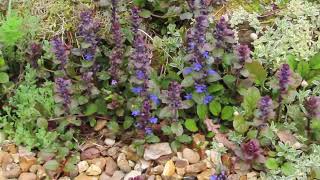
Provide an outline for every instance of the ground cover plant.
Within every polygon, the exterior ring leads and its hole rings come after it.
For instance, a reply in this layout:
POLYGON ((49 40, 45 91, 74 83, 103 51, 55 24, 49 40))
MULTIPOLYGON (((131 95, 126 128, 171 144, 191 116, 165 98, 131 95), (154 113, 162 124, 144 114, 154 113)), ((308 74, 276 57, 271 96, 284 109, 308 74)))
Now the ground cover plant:
POLYGON ((320 41, 319 37, 320 17, 320 4, 314 1, 294 0, 269 0, 246 2, 239 0, 170 0, 136 0, 54 1, 36 0, 22 1, 9 0, 0 2, 0 93, 0 137, 2 148, 0 152, 1 178, 36 179, 225 179, 320 179, 320 41))

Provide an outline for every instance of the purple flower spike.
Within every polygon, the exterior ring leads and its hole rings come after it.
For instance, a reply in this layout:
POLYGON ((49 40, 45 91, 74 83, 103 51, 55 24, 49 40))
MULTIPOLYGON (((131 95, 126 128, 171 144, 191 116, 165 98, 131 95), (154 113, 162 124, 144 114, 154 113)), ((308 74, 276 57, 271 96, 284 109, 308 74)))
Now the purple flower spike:
POLYGON ((250 59, 250 47, 249 49, 248 45, 238 45, 236 49, 236 53, 238 57, 239 61, 239 63, 243 65, 246 62, 250 59))
POLYGON ((65 108, 68 108, 71 102, 71 80, 62 78, 57 78, 55 81, 55 91, 62 100, 62 102, 65 108))
POLYGON ((159 105, 160 104, 160 100, 159 99, 156 95, 152 94, 151 93, 150 98, 156 105, 159 105))
POLYGON ((100 29, 100 24, 99 22, 95 20, 93 11, 92 10, 88 10, 80 13, 80 23, 78 27, 78 36, 83 39, 84 42, 90 46, 87 48, 82 49, 83 56, 85 59, 86 60, 90 61, 94 59, 96 53, 96 49, 98 45, 100 39, 98 37, 98 33, 100 29))
POLYGON ((200 63, 197 63, 193 64, 193 70, 196 71, 200 71, 202 69, 202 65, 200 63))
POLYGON ((178 82, 174 81, 172 83, 171 81, 168 91, 168 96, 169 106, 175 110, 179 109, 181 106, 182 102, 181 95, 181 91, 182 87, 181 86, 178 82))
POLYGON ((112 26, 111 28, 113 36, 113 40, 115 44, 115 46, 112 50, 112 52, 110 58, 110 67, 109 71, 112 78, 113 79, 118 81, 122 72, 121 68, 123 55, 121 27, 119 20, 117 16, 117 0, 112 0, 112 22, 111 20, 112 26))
POLYGON ((320 97, 318 96, 312 96, 308 98, 305 103, 305 106, 307 110, 308 114, 310 118, 315 118, 320 119, 320 97))
POLYGON ((288 64, 283 64, 280 69, 278 74, 279 84, 280 92, 281 96, 282 96, 286 94, 287 94, 288 89, 290 80, 291 72, 290 68, 288 64))
POLYGON ((262 162, 264 158, 263 154, 263 150, 260 147, 259 141, 255 139, 253 139, 248 142, 241 145, 241 149, 243 154, 243 159, 246 161, 251 162, 255 161, 260 162, 262 162))
POLYGON ((148 127, 145 128, 145 132, 147 135, 151 135, 153 133, 152 128, 148 127))
POLYGON ((67 61, 69 53, 68 49, 66 45, 62 40, 58 38, 54 38, 51 42, 53 49, 52 49, 57 59, 58 60, 59 60, 61 64, 61 68, 63 69, 67 63, 67 61))
POLYGON ((235 39, 234 33, 230 27, 230 26, 226 20, 225 17, 221 17, 220 21, 216 24, 216 26, 214 34, 216 40, 216 47, 231 51, 229 50, 232 49, 232 45, 234 44, 234 37, 235 39))
POLYGON ((265 96, 261 98, 258 105, 259 112, 259 116, 258 118, 264 122, 268 122, 266 121, 273 119, 275 115, 274 111, 273 110, 274 108, 272 100, 269 96, 265 96))

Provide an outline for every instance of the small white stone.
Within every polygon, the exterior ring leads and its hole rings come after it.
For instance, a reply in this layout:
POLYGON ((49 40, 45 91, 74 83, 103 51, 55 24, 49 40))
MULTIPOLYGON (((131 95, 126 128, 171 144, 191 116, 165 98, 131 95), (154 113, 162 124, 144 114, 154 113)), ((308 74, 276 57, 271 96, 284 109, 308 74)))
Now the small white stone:
POLYGON ((304 80, 303 80, 301 84, 302 87, 307 87, 308 86, 308 82, 304 80))
POLYGON ((251 39, 254 40, 258 39, 258 37, 256 33, 251 33, 250 36, 251 39))
POLYGON ((79 173, 85 172, 89 167, 89 165, 87 161, 80 161, 77 165, 79 173))
POLYGON ((115 144, 115 140, 113 139, 106 138, 104 141, 104 143, 108 146, 113 146, 115 144))
POLYGON ((237 112, 236 110, 233 114, 234 116, 238 116, 239 114, 238 110, 237 112))
POLYGON ((135 165, 135 163, 133 161, 129 160, 128 163, 129 161, 129 166, 132 167, 136 166, 135 165))

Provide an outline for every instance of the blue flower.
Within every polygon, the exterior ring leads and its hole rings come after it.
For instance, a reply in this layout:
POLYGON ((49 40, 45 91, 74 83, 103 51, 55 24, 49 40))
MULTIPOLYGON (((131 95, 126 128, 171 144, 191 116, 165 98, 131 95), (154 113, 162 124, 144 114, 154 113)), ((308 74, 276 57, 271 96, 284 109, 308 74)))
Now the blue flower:
POLYGON ((192 94, 190 93, 188 93, 183 97, 187 100, 191 100, 192 98, 192 94))
POLYGON ((137 116, 141 113, 140 112, 139 110, 136 110, 132 111, 131 115, 133 116, 137 116))
POLYGON ((214 70, 210 69, 207 71, 208 75, 214 75, 218 73, 214 70))
POLYGON ((188 74, 192 73, 192 68, 190 67, 188 67, 184 69, 183 72, 184 75, 188 75, 188 74))
POLYGON ((144 79, 145 75, 143 71, 139 70, 137 70, 136 73, 137 78, 140 80, 144 79))
POLYGON ((212 175, 211 177, 210 175, 210 180, 217 180, 218 177, 216 175, 212 175))
POLYGON ((112 80, 111 83, 111 85, 116 85, 118 82, 116 80, 112 80))
POLYGON ((148 135, 152 134, 152 128, 148 127, 145 128, 145 133, 148 135))
POLYGON ((156 124, 158 122, 158 118, 154 117, 153 117, 149 119, 149 122, 153 124, 156 124))
POLYGON ((202 65, 199 63, 194 63, 193 66, 193 70, 198 71, 200 71, 202 69, 202 65))
POLYGON ((205 59, 208 59, 209 57, 209 53, 210 52, 206 51, 202 54, 205 59))
POLYGON ((197 93, 201 93, 206 92, 207 89, 206 85, 202 84, 196 84, 195 87, 197 93))
POLYGON ((210 103, 213 99, 213 96, 209 95, 206 95, 204 98, 203 103, 206 104, 210 103))
POLYGON ((89 53, 85 53, 87 54, 84 54, 84 59, 88 61, 91 61, 93 59, 93 55, 89 53))
POLYGON ((142 92, 142 88, 140 87, 135 87, 131 89, 133 93, 138 94, 142 92))
POLYGON ((195 43, 193 42, 189 42, 188 44, 189 48, 188 46, 189 50, 191 50, 195 48, 195 43))
POLYGON ((159 99, 156 95, 152 94, 151 93, 150 98, 156 105, 159 105, 160 104, 160 100, 159 99))

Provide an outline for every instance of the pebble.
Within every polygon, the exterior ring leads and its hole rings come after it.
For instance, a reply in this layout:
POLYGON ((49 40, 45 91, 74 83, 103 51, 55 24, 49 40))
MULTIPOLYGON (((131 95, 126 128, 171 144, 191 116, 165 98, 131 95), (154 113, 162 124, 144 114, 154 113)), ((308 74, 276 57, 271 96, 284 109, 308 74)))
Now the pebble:
POLYGON ((110 180, 117 180, 124 179, 122 178, 126 175, 121 171, 115 171, 113 175, 110 180))
POLYGON ((151 173, 155 175, 158 175, 162 173, 164 169, 164 166, 163 165, 159 165, 157 166, 153 168, 152 167, 151 173))
POLYGON ((29 171, 29 170, 31 166, 36 164, 37 162, 37 158, 33 156, 23 156, 21 157, 20 158, 20 167, 22 171, 22 172, 26 172, 29 171))
POLYGON ((94 164, 100 168, 102 170, 105 168, 106 164, 106 159, 101 157, 102 158, 91 159, 93 160, 88 160, 89 165, 90 164, 94 164))
POLYGON ((107 122, 106 120, 97 120, 97 122, 94 128, 95 131, 100 131, 101 130, 106 126, 107 122))
POLYGON ((155 160, 162 156, 171 154, 172 152, 171 148, 170 147, 169 143, 156 143, 158 144, 153 144, 146 147, 144 154, 144 159, 147 160, 155 160))
POLYGON ((127 161, 125 154, 124 153, 120 153, 117 159, 117 164, 119 168, 123 171, 127 173, 131 171, 131 167, 129 165, 128 159, 127 161))
POLYGON ((36 174, 32 173, 24 173, 20 174, 20 175, 18 179, 19 180, 36 180, 37 178, 36 174))
POLYGON ((115 158, 116 158, 120 148, 118 147, 113 147, 109 148, 107 152, 108 156, 115 158))
POLYGON ((189 162, 187 160, 179 159, 175 161, 175 166, 179 168, 185 168, 188 164, 189 166, 189 162))
POLYGON ((77 165, 79 173, 85 172, 89 167, 89 165, 87 161, 80 161, 77 165))
POLYGON ((105 172, 107 175, 112 176, 118 168, 117 164, 116 163, 111 157, 107 157, 106 159, 106 163, 105 172))
POLYGON ((102 171, 99 166, 95 165, 96 164, 91 164, 89 168, 87 169, 86 174, 90 176, 95 176, 100 175, 102 171))
POLYGON ((204 171, 197 175, 197 179, 200 180, 209 180, 211 175, 212 175, 212 170, 208 169, 204 171))
POLYGON ((168 177, 173 176, 175 172, 175 168, 176 169, 174 164, 172 160, 169 161, 165 164, 164 169, 162 175, 168 177))
POLYGON ((196 163, 200 161, 200 155, 196 152, 191 149, 187 148, 186 147, 183 151, 183 158, 187 160, 188 160, 188 162, 192 164, 196 163))
POLYGON ((104 141, 105 145, 109 146, 113 146, 115 144, 115 140, 113 139, 106 138, 104 141))
POLYGON ((71 178, 66 176, 62 177, 61 177, 57 180, 71 180, 71 178))
POLYGON ((186 167, 186 173, 195 174, 195 173, 199 173, 207 169, 206 163, 202 162, 200 162, 195 164, 189 165, 186 167))
POLYGON ((134 170, 132 171, 131 171, 127 174, 125 175, 124 180, 130 180, 128 179, 133 178, 142 174, 140 173, 142 172, 134 170))
POLYGON ((112 178, 104 172, 102 172, 101 176, 100 174, 99 180, 109 180, 112 178))
POLYGON ((185 175, 186 171, 185 168, 180 168, 176 167, 176 170, 177 174, 182 176, 185 175))
POLYGON ((89 148, 85 150, 83 152, 82 151, 80 156, 82 161, 83 160, 98 158, 100 155, 100 151, 96 148, 92 148, 94 147, 90 148, 89 148))
POLYGON ((98 177, 94 176, 88 176, 85 174, 81 174, 77 176, 77 178, 76 176, 74 180, 98 180, 98 177))
POLYGON ((18 178, 21 172, 20 166, 18 164, 13 163, 6 165, 3 169, 3 174, 6 178, 10 179, 11 178, 18 178))

